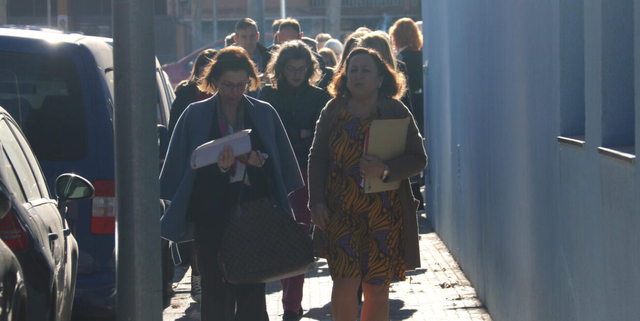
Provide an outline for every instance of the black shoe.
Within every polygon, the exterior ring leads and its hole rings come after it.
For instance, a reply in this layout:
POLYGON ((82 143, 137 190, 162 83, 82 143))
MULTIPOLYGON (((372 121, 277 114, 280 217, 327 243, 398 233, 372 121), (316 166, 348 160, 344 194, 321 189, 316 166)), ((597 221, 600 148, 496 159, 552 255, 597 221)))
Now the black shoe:
POLYGON ((298 313, 294 312, 295 311, 285 310, 285 311, 283 315, 283 321, 297 321, 301 319, 303 314, 303 310, 302 307, 300 307, 298 313))

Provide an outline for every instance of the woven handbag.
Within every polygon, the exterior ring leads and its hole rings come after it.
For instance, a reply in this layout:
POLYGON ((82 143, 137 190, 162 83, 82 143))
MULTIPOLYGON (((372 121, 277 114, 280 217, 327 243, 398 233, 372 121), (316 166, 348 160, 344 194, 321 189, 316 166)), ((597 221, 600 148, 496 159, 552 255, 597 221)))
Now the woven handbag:
POLYGON ((270 196, 246 202, 240 202, 241 196, 240 192, 238 204, 229 219, 218 257, 218 262, 223 275, 229 283, 240 284, 265 283, 306 273, 315 267, 313 240, 276 201, 271 189, 270 196))

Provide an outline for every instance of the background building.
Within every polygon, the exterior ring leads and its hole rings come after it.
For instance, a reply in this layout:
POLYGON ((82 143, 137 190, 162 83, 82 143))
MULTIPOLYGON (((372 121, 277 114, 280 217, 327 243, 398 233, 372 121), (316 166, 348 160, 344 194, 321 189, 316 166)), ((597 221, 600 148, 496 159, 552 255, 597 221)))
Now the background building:
MULTIPOLYGON (((22 0, 18 1, 7 1, 7 24, 47 26, 51 20, 51 26, 60 27, 67 30, 80 32, 89 35, 112 37, 112 19, 111 15, 112 5, 111 0, 22 0)), ((167 15, 168 9, 167 0, 154 0, 155 8, 155 26, 156 32, 155 36, 156 54, 161 62, 175 60, 176 50, 176 38, 165 35, 175 35, 176 29, 174 19, 167 15)))
MULTIPOLYGON (((156 53, 161 63, 173 62, 189 53, 194 49, 217 40, 213 38, 213 1, 208 0, 155 0, 156 53), (191 19, 191 6, 200 1, 202 7, 200 14, 202 33, 199 43, 192 43, 191 19)), ((47 26, 49 18, 52 26, 58 26, 59 19, 62 27, 66 24, 67 30, 78 31, 91 35, 112 37, 111 0, 21 0, 19 1, 7 1, 7 24, 47 26)), ((417 20, 421 19, 421 4, 419 0, 342 0, 341 31, 343 35, 363 25, 373 29, 387 29, 398 18, 408 16, 417 20)), ((306 35, 314 36, 318 33, 327 31, 326 18, 328 0, 286 0, 286 15, 298 19, 306 35)), ((236 21, 247 16, 248 0, 239 1, 231 0, 217 0, 218 38, 222 38, 233 31, 236 21)), ((265 30, 260 30, 264 34, 271 33, 271 25, 274 19, 280 18, 280 0, 264 0, 265 30)))

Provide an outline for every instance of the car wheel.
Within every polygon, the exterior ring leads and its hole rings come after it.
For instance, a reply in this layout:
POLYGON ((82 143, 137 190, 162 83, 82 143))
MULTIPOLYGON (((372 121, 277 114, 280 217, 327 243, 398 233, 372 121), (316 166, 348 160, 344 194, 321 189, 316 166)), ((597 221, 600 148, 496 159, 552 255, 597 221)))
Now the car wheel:
POLYGON ((12 305, 11 314, 8 320, 13 321, 22 321, 26 320, 26 309, 27 299, 26 288, 22 282, 16 286, 16 290, 13 295, 12 301, 12 305))

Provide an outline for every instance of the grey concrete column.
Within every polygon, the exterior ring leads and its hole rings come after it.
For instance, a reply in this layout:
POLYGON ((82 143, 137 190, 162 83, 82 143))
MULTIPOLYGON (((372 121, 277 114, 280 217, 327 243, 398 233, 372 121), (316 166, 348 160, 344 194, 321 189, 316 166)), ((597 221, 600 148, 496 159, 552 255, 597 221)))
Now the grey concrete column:
POLYGON ((156 104, 157 98, 155 78, 154 25, 154 0, 113 0, 115 103, 114 113, 116 174, 116 234, 117 320, 162 320, 160 229, 159 225, 158 146, 158 137, 156 123, 156 104))

